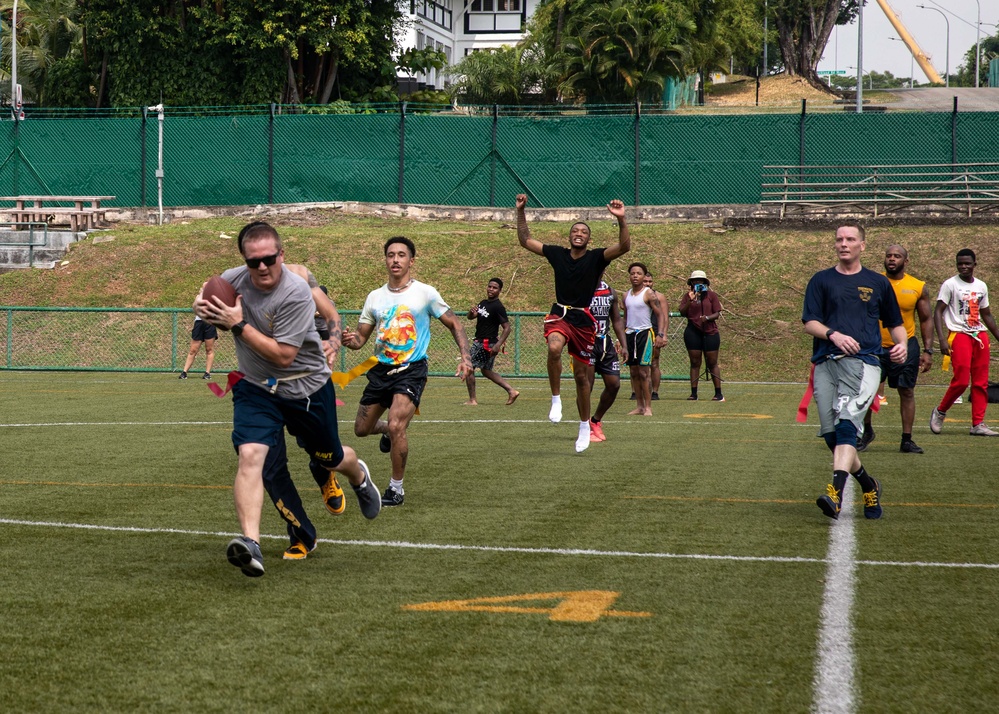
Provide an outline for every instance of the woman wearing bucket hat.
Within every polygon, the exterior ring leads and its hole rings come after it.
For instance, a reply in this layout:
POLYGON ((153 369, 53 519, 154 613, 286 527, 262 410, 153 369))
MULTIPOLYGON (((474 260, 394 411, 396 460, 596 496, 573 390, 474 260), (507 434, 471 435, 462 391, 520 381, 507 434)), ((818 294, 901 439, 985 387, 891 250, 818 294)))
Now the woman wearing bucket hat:
POLYGON ((689 355, 691 392, 687 400, 697 400, 698 384, 701 370, 702 354, 714 384, 715 392, 712 401, 724 402, 721 385, 720 371, 718 365, 718 353, 720 345, 720 338, 717 320, 721 312, 720 300, 715 292, 709 289, 710 283, 704 271, 694 270, 687 281, 688 290, 682 297, 678 308, 681 315, 687 318, 687 326, 684 332, 684 342, 689 355))

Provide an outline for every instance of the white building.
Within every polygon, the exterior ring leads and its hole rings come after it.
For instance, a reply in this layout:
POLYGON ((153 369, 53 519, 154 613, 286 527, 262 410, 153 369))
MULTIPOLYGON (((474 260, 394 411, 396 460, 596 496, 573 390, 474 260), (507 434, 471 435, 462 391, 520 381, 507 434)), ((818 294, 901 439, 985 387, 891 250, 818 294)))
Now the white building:
MULTIPOLYGON (((504 45, 514 45, 523 38, 523 28, 539 4, 539 0, 403 0, 400 9, 409 21, 401 45, 404 49, 433 47, 444 52, 449 66, 471 52, 498 48, 504 45)), ((409 80, 411 91, 420 88, 444 89, 444 80, 442 73, 432 72, 409 80)), ((407 82, 406 78, 400 78, 400 84, 407 82)))

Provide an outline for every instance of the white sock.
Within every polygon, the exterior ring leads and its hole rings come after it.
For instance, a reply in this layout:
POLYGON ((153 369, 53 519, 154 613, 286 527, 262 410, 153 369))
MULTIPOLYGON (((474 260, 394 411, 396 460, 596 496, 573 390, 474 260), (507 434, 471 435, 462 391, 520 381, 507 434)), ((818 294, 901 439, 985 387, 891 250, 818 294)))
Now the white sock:
POLYGON ((549 415, 549 420, 554 423, 560 422, 562 417, 562 405, 560 395, 552 395, 552 404, 549 415))
POLYGON ((404 494, 403 481, 392 478, 389 484, 390 488, 400 494, 404 494))
POLYGON ((575 445, 575 449, 577 453, 581 452, 588 448, 590 441, 590 425, 589 421, 581 421, 579 424, 579 433, 575 445))

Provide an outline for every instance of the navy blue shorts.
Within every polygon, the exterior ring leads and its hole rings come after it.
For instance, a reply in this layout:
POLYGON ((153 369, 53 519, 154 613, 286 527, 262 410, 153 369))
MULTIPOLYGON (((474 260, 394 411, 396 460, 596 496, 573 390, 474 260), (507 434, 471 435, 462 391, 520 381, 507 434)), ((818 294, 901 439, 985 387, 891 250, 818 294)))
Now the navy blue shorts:
POLYGON ((289 433, 297 438, 299 444, 308 452, 312 459, 327 469, 332 469, 339 465, 344 455, 338 432, 335 392, 332 382, 328 381, 307 399, 284 399, 255 386, 244 379, 233 386, 234 425, 232 435, 233 444, 237 451, 240 445, 248 443, 259 443, 274 448, 283 440, 283 430, 286 426, 289 433))

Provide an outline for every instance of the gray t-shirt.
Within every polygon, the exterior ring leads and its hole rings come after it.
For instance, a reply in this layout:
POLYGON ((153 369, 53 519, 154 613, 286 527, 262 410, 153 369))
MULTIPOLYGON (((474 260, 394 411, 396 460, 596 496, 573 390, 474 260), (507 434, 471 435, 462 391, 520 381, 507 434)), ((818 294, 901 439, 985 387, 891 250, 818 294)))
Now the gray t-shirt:
POLYGON ((234 338, 239 368, 251 383, 264 389, 269 389, 268 380, 278 379, 276 395, 289 399, 303 399, 317 391, 329 378, 331 372, 326 362, 320 338, 315 327, 315 305, 308 283, 283 266, 281 280, 272 291, 261 291, 254 286, 247 267, 242 266, 224 271, 222 277, 233 285, 242 298, 243 316, 247 323, 278 342, 299 347, 299 352, 290 366, 284 369, 266 359, 250 348, 240 338, 234 338), (287 381, 282 379, 307 372, 307 376, 287 381))

